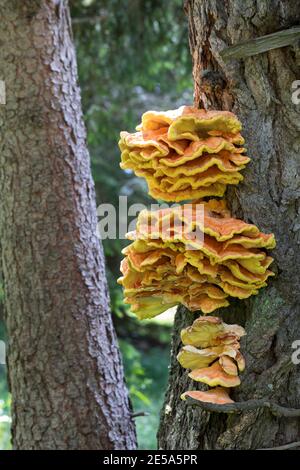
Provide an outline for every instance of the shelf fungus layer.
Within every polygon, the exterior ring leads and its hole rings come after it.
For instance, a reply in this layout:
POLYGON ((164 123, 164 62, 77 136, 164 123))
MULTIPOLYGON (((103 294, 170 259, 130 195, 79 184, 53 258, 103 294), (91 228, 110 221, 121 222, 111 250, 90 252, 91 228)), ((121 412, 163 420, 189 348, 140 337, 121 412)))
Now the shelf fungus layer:
POLYGON ((203 383, 211 387, 217 387, 205 392, 196 390, 183 393, 181 397, 184 400, 188 396, 201 401, 208 401, 219 404, 232 402, 227 391, 229 388, 239 386, 241 382, 239 375, 245 368, 245 361, 240 351, 240 338, 246 334, 245 330, 239 325, 229 325, 223 322, 219 317, 208 316, 202 317, 196 319, 191 326, 181 331, 181 340, 184 345, 178 354, 177 359, 182 367, 189 370, 188 376, 194 381, 203 383))
POLYGON ((259 289, 267 285, 267 279, 275 274, 268 268, 273 260, 265 251, 275 247, 275 240, 273 234, 263 234, 256 226, 231 217, 223 201, 211 200, 207 202, 199 202, 156 211, 143 211, 139 214, 135 231, 129 233, 128 238, 133 242, 122 251, 125 256, 121 264, 122 277, 117 281, 123 286, 125 302, 131 304, 131 311, 141 319, 153 317, 178 304, 183 304, 190 310, 208 314, 219 308, 228 306, 231 297, 242 299, 247 298, 258 293, 259 289))
POLYGON ((206 111, 183 105, 180 109, 163 112, 148 111, 142 117, 142 121, 135 133, 121 132, 119 144, 121 152, 121 168, 134 171, 137 176, 145 178, 147 182, 150 195, 156 199, 178 202, 212 196, 223 196, 227 185, 235 185, 244 179, 241 172, 251 159, 245 155, 244 140, 240 133, 242 125, 233 113, 226 111, 206 111))

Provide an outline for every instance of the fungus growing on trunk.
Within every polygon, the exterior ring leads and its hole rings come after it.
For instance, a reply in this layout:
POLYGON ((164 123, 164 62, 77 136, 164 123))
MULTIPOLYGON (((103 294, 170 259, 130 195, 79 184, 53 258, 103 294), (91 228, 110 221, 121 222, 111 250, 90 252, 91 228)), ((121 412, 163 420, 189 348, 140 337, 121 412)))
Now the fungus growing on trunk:
POLYGON ((267 277, 275 275, 268 268, 272 260, 264 251, 275 246, 274 235, 261 233, 255 225, 246 223, 241 220, 232 218, 223 201, 210 200, 209 202, 202 202, 204 209, 204 217, 198 217, 197 209, 199 205, 195 203, 157 211, 143 211, 139 214, 135 231, 127 234, 132 243, 123 250, 125 257, 121 265, 122 276, 118 282, 124 286, 125 302, 131 304, 131 310, 141 319, 150 318, 180 303, 192 311, 198 310, 206 314, 229 305, 229 296, 242 299, 258 293, 259 289, 266 286, 267 277))
POLYGON ((205 368, 196 369, 189 373, 189 377, 195 381, 201 382, 206 384, 212 387, 217 386, 230 387, 234 387, 240 385, 240 378, 236 375, 229 374, 225 372, 218 360, 210 366, 205 368))
MULTIPOLYGON (((245 155, 240 122, 232 112, 199 110, 187 105, 178 109, 165 112, 150 111, 145 113, 135 133, 122 132, 119 144, 121 152, 121 168, 133 170, 136 175, 146 179, 150 195, 157 199, 176 202, 192 200, 194 203, 152 212, 143 210, 138 217, 136 230, 127 234, 132 243, 123 250, 125 257, 121 264, 122 277, 117 281, 124 287, 125 303, 131 304, 131 310, 141 319, 153 317, 180 303, 192 311, 200 310, 204 315, 229 304, 229 296, 243 299, 256 294, 274 273, 268 269, 273 260, 265 251, 275 247, 274 234, 263 234, 255 225, 231 217, 224 201, 216 200, 202 201, 201 198, 212 196, 223 196, 228 184, 235 185, 244 179, 241 173, 250 159, 245 155), (203 217, 197 212, 200 202, 203 206, 203 217)), ((190 369, 189 376, 195 381, 204 383, 215 388, 205 391, 187 391, 180 396, 184 400, 188 397, 205 402, 220 404, 232 403, 227 390, 240 384, 238 373, 245 369, 245 360, 240 351, 240 338, 246 333, 240 325, 228 325, 217 317, 207 316, 196 319, 192 325, 181 332, 183 346, 177 357, 182 367, 190 369)))
MULTIPOLYGON (((219 386, 228 388, 240 385, 240 379, 237 372, 244 370, 245 362, 243 357, 239 350, 240 346, 239 339, 246 334, 245 330, 239 325, 229 325, 225 323, 218 317, 207 316, 197 318, 192 325, 186 328, 181 331, 181 338, 184 345, 177 357, 178 360, 182 367, 192 370, 188 375, 194 381, 204 383, 212 387, 219 386)), ((197 399, 203 395, 197 395, 197 392, 191 392, 196 394, 197 399)))
POLYGON ((182 394, 181 397, 182 400, 186 400, 186 396, 200 401, 218 404, 223 404, 234 403, 234 401, 229 397, 228 392, 229 391, 222 387, 217 387, 211 389, 207 391, 187 391, 182 394))
POLYGON ((222 344, 229 344, 236 343, 241 337, 245 335, 245 331, 240 325, 230 325, 223 322, 220 317, 208 316, 201 316, 195 320, 192 325, 186 328, 181 331, 181 340, 184 345, 191 345, 197 347, 205 348, 215 346, 219 346, 222 344))
POLYGON ((138 131, 134 133, 121 132, 119 144, 121 152, 121 168, 133 170, 137 176, 145 178, 148 184, 150 196, 167 201, 180 201, 211 196, 223 196, 228 184, 237 184, 244 179, 240 172, 250 160, 244 153, 244 140, 240 133, 241 125, 237 118, 231 113, 226 111, 208 111, 184 106, 176 110, 161 112, 148 111, 142 117, 142 123, 137 127, 138 131))

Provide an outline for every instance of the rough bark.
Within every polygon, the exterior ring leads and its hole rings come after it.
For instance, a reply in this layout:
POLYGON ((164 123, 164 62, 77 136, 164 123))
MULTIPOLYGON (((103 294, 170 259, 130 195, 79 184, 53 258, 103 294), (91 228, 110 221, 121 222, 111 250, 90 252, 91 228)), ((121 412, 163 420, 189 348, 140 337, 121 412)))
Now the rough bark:
POLYGON ((117 342, 110 315, 103 254, 96 232, 96 204, 81 108, 80 94, 77 82, 77 72, 67 0, 0 0, 1 23, 0 36, 0 78, 6 82, 7 104, 0 106, 0 233, 5 291, 6 320, 9 338, 8 359, 9 382, 12 395, 12 425, 13 447, 19 449, 131 449, 135 447, 135 434, 117 342))
MULTIPOLYGON (((299 122, 300 106, 292 103, 292 81, 299 79, 299 50, 296 46, 276 49, 246 58, 224 62, 219 52, 226 47, 287 28, 299 23, 300 2, 237 0, 188 0, 185 4, 188 16, 195 88, 195 105, 201 107, 233 110, 242 121, 249 155, 253 159, 244 172, 245 181, 226 193, 234 215, 259 226, 262 231, 275 233, 278 247, 272 253, 275 259, 272 269, 278 274, 260 294, 245 301, 233 301, 231 307, 215 312, 230 323, 238 322, 246 327, 247 335, 240 343, 248 365, 242 377, 242 385, 233 391, 233 398, 237 401, 265 398, 284 406, 300 409, 299 384, 299 371, 291 359, 293 341, 300 338, 299 291, 299 245, 300 241, 299 204, 300 187, 299 178, 299 122)), ((187 372, 177 364, 176 355, 180 347, 179 330, 191 322, 194 317, 181 307, 177 313, 174 329, 169 384, 161 418, 159 434, 159 447, 165 449, 245 449, 268 448, 298 441, 300 436, 299 418, 276 417, 267 409, 251 410, 229 415, 209 412, 184 404, 179 397, 184 390, 198 388, 187 377, 187 372)))

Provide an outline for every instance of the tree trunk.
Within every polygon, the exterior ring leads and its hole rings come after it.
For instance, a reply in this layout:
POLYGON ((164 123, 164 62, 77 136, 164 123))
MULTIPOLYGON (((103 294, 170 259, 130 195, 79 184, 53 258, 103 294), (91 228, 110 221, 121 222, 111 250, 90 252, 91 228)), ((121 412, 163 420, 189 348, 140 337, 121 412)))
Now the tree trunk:
POLYGON ((0 159, 0 234, 5 291, 6 320, 9 338, 8 359, 9 382, 12 395, 12 424, 13 446, 17 449, 135 449, 135 434, 120 356, 110 314, 103 253, 96 234, 96 204, 81 108, 80 94, 77 82, 77 72, 67 0, 0 0, 1 21, 0 40, 0 78, 6 82, 6 105, 0 105, 1 142, 0 159))
MULTIPOLYGON (((239 186, 227 191, 227 199, 235 216, 257 225, 262 231, 276 234, 277 248, 271 253, 275 260, 272 266, 277 275, 261 293, 245 301, 232 301, 231 307, 213 313, 230 322, 245 325, 247 336, 241 340, 242 350, 246 357, 246 370, 242 376, 242 385, 233 391, 232 395, 235 401, 243 401, 254 398, 267 398, 287 407, 300 408, 299 383, 297 376, 297 366, 291 360, 293 341, 300 338, 299 291, 299 244, 300 240, 299 203, 300 186, 299 181, 299 116, 300 106, 292 103, 292 82, 300 77, 296 61, 300 51, 292 47, 280 48, 238 60, 234 59, 224 62, 219 53, 225 47, 288 28, 299 22, 300 2, 237 0, 188 0, 185 5, 189 21, 191 51, 193 59, 193 73, 195 84, 195 105, 201 107, 233 110, 242 121, 249 155, 253 159, 244 171, 245 179, 239 186)), ((162 414, 159 435, 159 447, 165 449, 245 449, 268 448, 300 440, 299 419, 274 417, 269 410, 258 409, 231 415, 211 413, 187 405, 180 400, 180 394, 187 389, 197 389, 196 383, 188 380, 186 371, 180 367, 175 358, 180 346, 179 330, 192 322, 194 316, 180 308, 175 320, 169 384, 162 414)))

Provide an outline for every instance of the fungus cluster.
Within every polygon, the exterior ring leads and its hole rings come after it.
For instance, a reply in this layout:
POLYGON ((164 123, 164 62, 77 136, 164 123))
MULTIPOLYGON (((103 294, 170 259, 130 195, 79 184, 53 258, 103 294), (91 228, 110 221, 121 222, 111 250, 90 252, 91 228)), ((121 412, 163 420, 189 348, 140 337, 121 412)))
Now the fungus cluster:
POLYGON ((192 391, 184 392, 181 398, 184 399, 188 396, 205 401, 210 401, 215 403, 219 403, 216 399, 216 395, 227 403, 232 402, 228 395, 227 389, 240 385, 240 379, 238 374, 245 369, 245 361, 240 351, 240 338, 246 334, 244 329, 238 325, 229 325, 225 323, 218 317, 207 316, 197 318, 190 327, 186 328, 181 331, 181 339, 184 346, 180 351, 177 358, 182 367, 192 371, 188 374, 192 380, 206 384, 211 387, 218 387, 206 392, 200 391, 192 391))
MULTIPOLYGON (((140 319, 151 318, 180 303, 192 311, 200 310, 203 314, 208 314, 219 308, 228 306, 230 297, 244 299, 256 294, 274 273, 268 269, 273 260, 265 251, 275 247, 274 235, 261 233, 256 226, 231 217, 224 200, 203 201, 204 197, 223 196, 228 184, 238 184, 243 178, 240 172, 250 160, 244 153, 244 140, 240 133, 241 125, 235 115, 226 111, 208 111, 185 106, 176 110, 161 112, 148 111, 144 114, 136 133, 120 132, 121 168, 133 170, 136 175, 146 179, 150 195, 157 199, 168 201, 192 201, 192 203, 156 211, 143 211, 139 214, 136 230, 127 234, 132 243, 123 250, 125 257, 121 264, 122 277, 117 281, 124 287, 125 303, 131 304, 131 309, 140 319), (204 210, 199 213, 199 206, 204 210)), ((225 324, 219 317, 206 316, 197 318, 192 325, 181 332, 183 346, 177 357, 182 367, 190 370, 189 377, 195 381, 214 387, 206 391, 195 390, 184 392, 180 398, 190 397, 201 401, 219 404, 233 403, 228 394, 229 388, 240 385, 239 373, 245 369, 245 362, 240 350, 240 338, 246 334, 242 326, 225 324)))
POLYGON ((121 265, 122 276, 118 282, 124 286, 125 302, 131 304, 131 310, 141 319, 153 317, 180 303, 192 311, 200 310, 204 314, 210 313, 219 308, 229 306, 229 296, 243 299, 258 293, 259 289, 265 286, 268 277, 274 275, 268 268, 273 259, 266 254, 265 249, 275 248, 274 235, 261 233, 256 226, 231 217, 223 201, 211 200, 203 203, 204 209, 203 217, 197 218, 197 204, 189 204, 156 211, 142 211, 138 217, 136 230, 127 235, 133 242, 123 250, 125 257, 121 265))
POLYGON ((121 138, 119 142, 121 153, 121 168, 133 170, 137 176, 145 178, 148 184, 149 194, 156 199, 176 202, 212 196, 223 196, 228 184, 237 185, 243 178, 240 172, 250 160, 244 153, 244 140, 240 133, 241 125, 238 119, 231 112, 223 111, 206 111, 183 105, 180 109, 164 112, 146 112, 142 117, 142 122, 137 128, 137 133, 121 132, 121 138))

